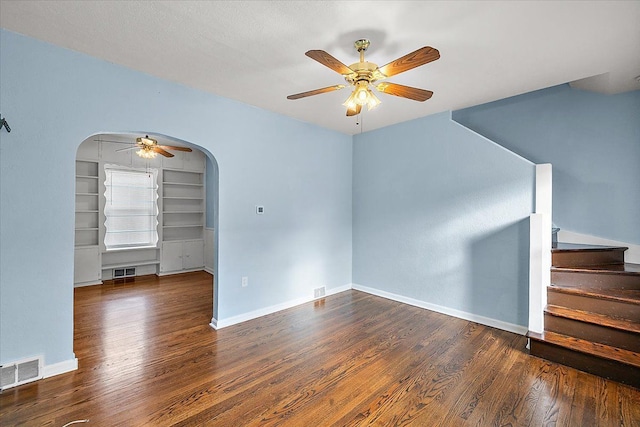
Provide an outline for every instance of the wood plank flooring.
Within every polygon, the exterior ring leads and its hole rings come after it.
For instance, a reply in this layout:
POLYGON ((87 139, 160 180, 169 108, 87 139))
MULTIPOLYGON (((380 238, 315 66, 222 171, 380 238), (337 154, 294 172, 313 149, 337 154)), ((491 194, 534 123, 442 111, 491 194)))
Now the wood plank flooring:
POLYGON ((205 272, 160 277, 147 277, 128 284, 87 287, 75 289, 75 352, 80 364, 79 370, 5 391, 0 394, 0 426, 61 426, 73 420, 89 419, 87 426, 507 426, 640 426, 640 390, 527 355, 524 337, 351 290, 327 298, 217 331, 208 326, 212 313, 212 277, 205 272))

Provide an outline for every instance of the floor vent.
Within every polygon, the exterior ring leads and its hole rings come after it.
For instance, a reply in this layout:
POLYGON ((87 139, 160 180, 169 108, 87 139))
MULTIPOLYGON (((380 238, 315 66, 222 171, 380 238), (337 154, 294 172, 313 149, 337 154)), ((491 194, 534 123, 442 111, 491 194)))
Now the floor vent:
POLYGON ((323 297, 326 295, 325 288, 323 285, 322 287, 314 289, 314 298, 318 298, 323 297))
POLYGON ((0 389, 4 390, 8 388, 13 387, 40 379, 43 377, 42 371, 43 367, 43 361, 41 356, 37 358, 27 359, 17 362, 0 366, 0 389))
POLYGON ((113 269, 113 277, 114 279, 118 278, 131 277, 135 277, 136 273, 136 271, 135 267, 130 267, 128 268, 119 268, 113 269))

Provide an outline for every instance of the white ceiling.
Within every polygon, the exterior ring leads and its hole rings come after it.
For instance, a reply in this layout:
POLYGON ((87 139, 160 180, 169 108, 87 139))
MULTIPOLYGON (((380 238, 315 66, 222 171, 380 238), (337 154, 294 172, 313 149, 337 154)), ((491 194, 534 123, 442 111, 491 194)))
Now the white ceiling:
POLYGON ((0 23, 1 27, 150 74, 348 134, 360 133, 355 117, 347 118, 342 104, 349 94, 348 89, 293 101, 285 99, 287 95, 345 82, 340 75, 303 55, 308 49, 323 49, 348 65, 359 60, 352 43, 359 37, 372 40, 366 59, 380 66, 425 45, 437 48, 442 56, 439 60, 388 79, 393 82, 435 91, 433 98, 423 103, 381 94, 382 106, 363 114, 364 131, 448 110, 454 110, 581 79, 580 87, 611 93, 640 89, 640 57, 640 1, 495 1, 339 1, 30 1, 0 0, 0 23))

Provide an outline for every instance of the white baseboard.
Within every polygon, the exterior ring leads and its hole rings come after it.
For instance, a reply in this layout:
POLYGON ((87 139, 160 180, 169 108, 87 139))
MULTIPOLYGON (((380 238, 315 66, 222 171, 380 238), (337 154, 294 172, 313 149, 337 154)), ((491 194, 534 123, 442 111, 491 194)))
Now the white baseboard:
POLYGON ((53 364, 43 366, 43 378, 48 378, 57 375, 73 371, 78 369, 78 361, 77 357, 72 359, 60 362, 53 364))
MULTIPOLYGON (((315 298, 311 297, 304 297, 256 310, 224 319, 212 319, 210 326, 217 330, 226 327, 254 319, 280 311, 290 308, 322 298, 315 298)), ((351 284, 347 284, 339 287, 327 289, 325 297, 352 289, 351 284)))
POLYGON ((217 319, 212 317, 212 319, 209 325, 214 329, 216 330, 220 329, 218 327, 218 323, 217 319))
MULTIPOLYGON (((398 302, 429 310, 503 330, 521 335, 526 335, 528 331, 527 327, 506 322, 438 305, 372 288, 356 284, 350 284, 339 287, 326 290, 326 296, 332 295, 352 289, 364 292, 398 302)), ((307 297, 293 300, 228 318, 219 320, 212 317, 210 326, 216 330, 257 318, 313 301, 318 298, 307 297)))
POLYGON ((205 271, 211 274, 211 275, 215 275, 213 269, 206 266, 205 265, 204 271, 205 271))
POLYGON ((625 253, 625 262, 630 263, 640 264, 640 245, 632 244, 624 242, 607 239, 569 231, 561 229, 558 233, 558 241, 565 243, 586 244, 610 246, 620 246, 629 248, 625 253))
POLYGON ((200 271, 204 271, 204 267, 200 267, 198 268, 188 269, 182 270, 165 272, 161 272, 156 275, 160 276, 165 276, 179 274, 193 272, 200 271))
POLYGON ((455 317, 465 320, 482 324, 488 326, 514 333, 521 335, 526 335, 528 331, 528 327, 509 323, 447 307, 438 305, 407 297, 356 284, 352 284, 352 289, 364 292, 398 302, 429 310, 455 317))
POLYGON ((99 281, 82 282, 76 283, 74 284, 74 288, 90 286, 101 285, 104 283, 101 280, 99 281))

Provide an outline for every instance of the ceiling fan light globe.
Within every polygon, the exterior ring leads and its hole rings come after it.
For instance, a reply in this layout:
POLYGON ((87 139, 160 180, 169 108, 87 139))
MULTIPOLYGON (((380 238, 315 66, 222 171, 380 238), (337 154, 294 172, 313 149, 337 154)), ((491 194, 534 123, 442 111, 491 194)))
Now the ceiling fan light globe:
POLYGON ((368 90, 368 100, 367 104, 368 110, 369 111, 381 104, 381 102, 375 95, 371 90, 368 90))
POLYGON ((355 96, 355 91, 354 91, 342 105, 343 105, 349 109, 355 109, 355 107, 357 104, 355 96))
POLYGON ((362 105, 368 104, 370 97, 368 86, 368 81, 359 81, 354 92, 355 102, 359 105, 364 106, 362 105))
POLYGON ((368 101, 369 96, 366 90, 359 90, 357 94, 357 100, 360 105, 362 105, 368 101))
POLYGON ((152 159, 156 157, 157 155, 157 153, 149 149, 141 149, 137 151, 136 152, 136 153, 139 157, 147 159, 152 159))

